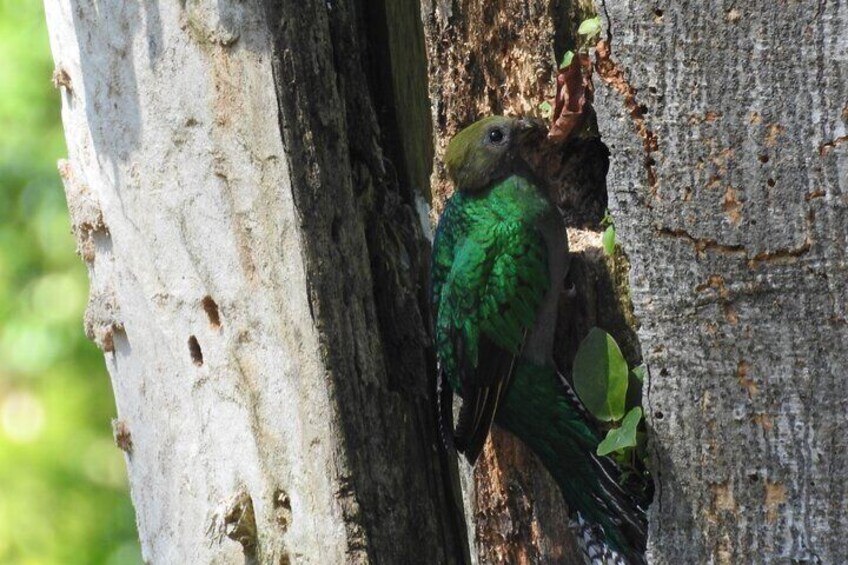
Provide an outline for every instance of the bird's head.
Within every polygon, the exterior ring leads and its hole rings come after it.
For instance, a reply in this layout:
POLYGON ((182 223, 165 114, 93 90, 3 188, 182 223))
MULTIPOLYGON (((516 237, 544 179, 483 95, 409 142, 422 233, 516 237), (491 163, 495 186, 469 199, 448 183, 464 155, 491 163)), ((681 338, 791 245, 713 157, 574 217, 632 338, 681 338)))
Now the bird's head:
POLYGON ((449 143, 445 157, 447 171, 457 190, 468 193, 474 193, 485 189, 494 182, 516 172, 521 163, 519 148, 530 139, 544 135, 545 128, 541 122, 532 119, 500 116, 490 116, 474 123, 461 131, 449 143))

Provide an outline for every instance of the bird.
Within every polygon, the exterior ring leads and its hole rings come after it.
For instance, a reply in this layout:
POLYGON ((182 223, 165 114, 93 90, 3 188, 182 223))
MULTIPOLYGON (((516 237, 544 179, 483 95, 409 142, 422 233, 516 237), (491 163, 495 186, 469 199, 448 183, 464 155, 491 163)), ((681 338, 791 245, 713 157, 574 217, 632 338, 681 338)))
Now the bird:
POLYGON ((525 155, 544 132, 544 125, 533 118, 489 116, 470 125, 451 138, 443 160, 454 189, 438 221, 432 248, 430 289, 433 329, 438 368, 439 426, 446 446, 463 454, 471 465, 478 459, 493 422, 516 436, 534 451, 560 488, 586 562, 595 565, 638 565, 645 563, 646 517, 638 499, 621 485, 621 472, 613 460, 595 453, 601 438, 594 422, 553 360, 554 335, 559 297, 563 289, 569 261, 566 232, 562 216, 525 155), (463 400, 455 423, 453 411, 454 394, 463 400))

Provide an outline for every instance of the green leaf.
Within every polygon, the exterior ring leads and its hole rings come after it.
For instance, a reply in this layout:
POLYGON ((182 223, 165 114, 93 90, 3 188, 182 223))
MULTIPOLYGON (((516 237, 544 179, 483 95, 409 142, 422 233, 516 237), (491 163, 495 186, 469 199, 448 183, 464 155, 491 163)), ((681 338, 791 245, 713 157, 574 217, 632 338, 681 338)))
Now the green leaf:
POLYGON ((601 28, 601 21, 600 16, 596 16, 596 17, 585 20, 581 23, 578 29, 578 34, 583 35, 587 37, 595 35, 600 32, 601 28))
POLYGON ((641 407, 635 407, 628 412, 623 421, 621 427, 610 430, 607 435, 597 448, 597 455, 602 456, 627 448, 636 447, 637 443, 637 428, 642 416, 642 411, 641 407))
POLYGON ((589 411, 601 421, 611 421, 621 419, 625 411, 625 401, 628 383, 628 367, 619 347, 613 337, 598 327, 592 329, 580 345, 573 365, 574 386, 579 397, 589 411))
POLYGON ((604 250, 607 255, 613 255, 615 247, 615 239, 616 233, 614 225, 609 225, 605 230, 602 237, 602 241, 604 250))
POLYGON ((647 374, 647 368, 645 364, 641 364, 631 369, 631 372, 634 376, 640 383, 644 383, 645 378, 647 374))
POLYGON ((574 57, 574 52, 570 50, 564 54, 559 66, 559 69, 563 69, 567 67, 571 64, 574 57))
POLYGON ((550 103, 545 101, 540 103, 538 107, 541 113, 542 117, 547 118, 552 117, 553 109, 550 103))

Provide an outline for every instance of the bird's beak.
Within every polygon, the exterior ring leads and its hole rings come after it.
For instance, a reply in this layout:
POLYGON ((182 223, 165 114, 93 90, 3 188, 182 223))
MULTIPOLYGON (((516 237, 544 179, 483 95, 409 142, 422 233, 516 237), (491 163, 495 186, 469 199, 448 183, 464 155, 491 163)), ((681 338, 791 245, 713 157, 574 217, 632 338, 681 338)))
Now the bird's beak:
POLYGON ((520 138, 525 139, 533 137, 537 135, 544 134, 547 128, 543 121, 539 119, 531 117, 522 117, 517 120, 517 133, 520 138))
POLYGON ((540 141, 546 137, 548 128, 543 121, 536 118, 525 117, 516 119, 516 140, 520 144, 525 144, 527 143, 534 144, 540 141))
POLYGON ((518 120, 519 129, 520 128, 524 130, 537 129, 539 128, 544 129, 545 125, 543 121, 537 118, 533 117, 521 117, 518 120))

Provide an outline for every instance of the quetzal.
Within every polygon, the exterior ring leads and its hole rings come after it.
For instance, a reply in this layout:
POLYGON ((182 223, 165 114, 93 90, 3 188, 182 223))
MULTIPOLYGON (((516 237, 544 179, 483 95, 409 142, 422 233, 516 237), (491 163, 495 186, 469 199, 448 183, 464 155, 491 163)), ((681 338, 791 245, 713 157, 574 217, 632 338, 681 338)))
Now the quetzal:
POLYGON ((478 121, 454 136, 446 150, 445 165, 456 190, 446 205, 436 230, 431 267, 431 294, 439 372, 440 423, 447 443, 463 453, 472 465, 477 459, 493 422, 514 434, 534 451, 560 486, 586 557, 593 565, 619 563, 643 564, 646 532, 644 512, 619 483, 620 471, 610 459, 595 455, 600 436, 568 383, 555 368, 552 353, 558 301, 566 273, 568 256, 566 232, 560 215, 519 152, 540 126, 531 120, 494 116, 478 121), (453 392, 463 399, 455 427, 452 408, 453 392))

